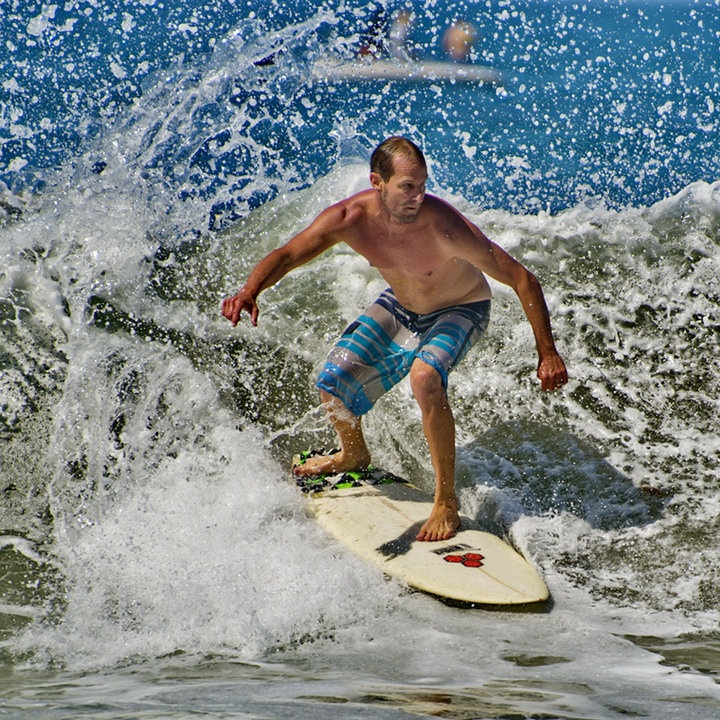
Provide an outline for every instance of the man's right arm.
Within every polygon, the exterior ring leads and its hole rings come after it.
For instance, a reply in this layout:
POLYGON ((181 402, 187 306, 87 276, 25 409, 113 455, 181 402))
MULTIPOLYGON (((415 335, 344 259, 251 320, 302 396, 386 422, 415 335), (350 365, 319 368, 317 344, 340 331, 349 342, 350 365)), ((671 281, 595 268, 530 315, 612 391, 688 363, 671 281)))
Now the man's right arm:
POLYGON ((306 228, 295 236, 286 244, 272 251, 260 261, 251 272, 242 288, 235 296, 224 299, 222 303, 222 313, 235 327, 239 321, 243 310, 249 313, 252 325, 257 325, 259 310, 257 298, 262 291, 275 284, 290 271, 310 261, 342 239, 342 231, 354 221, 351 210, 343 203, 338 203, 325 210, 306 228))
POLYGON ((287 250, 286 245, 271 252, 258 263, 248 277, 244 285, 236 295, 224 299, 222 303, 222 315, 231 321, 234 328, 237 324, 243 311, 248 312, 253 326, 257 325, 259 310, 256 299, 260 292, 278 281, 294 267, 290 261, 291 256, 287 250))

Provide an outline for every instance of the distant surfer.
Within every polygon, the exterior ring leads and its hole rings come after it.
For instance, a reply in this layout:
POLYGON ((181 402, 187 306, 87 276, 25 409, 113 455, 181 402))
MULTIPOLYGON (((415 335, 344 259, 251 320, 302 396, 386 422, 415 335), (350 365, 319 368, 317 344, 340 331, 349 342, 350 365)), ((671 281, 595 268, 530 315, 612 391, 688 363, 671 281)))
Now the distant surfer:
POLYGON ((236 326, 244 310, 254 326, 258 323, 258 295, 293 270, 339 243, 346 243, 378 270, 390 287, 346 330, 330 353, 317 381, 321 400, 336 431, 341 449, 337 454, 313 457, 294 471, 302 475, 338 472, 367 467, 371 459, 361 428, 361 418, 383 393, 409 374, 411 388, 421 410, 423 427, 435 474, 435 494, 432 512, 418 533, 417 540, 441 540, 454 536, 460 524, 455 486, 455 424, 447 396, 447 376, 486 329, 489 319, 491 291, 485 274, 511 287, 517 294, 534 333, 539 360, 537 374, 543 390, 556 390, 567 383, 567 369, 555 346, 547 307, 541 287, 533 274, 485 236, 483 232, 447 202, 426 193, 427 165, 421 150, 407 138, 390 137, 378 146, 371 156, 370 188, 325 208, 310 225, 258 262, 237 295, 222 300, 222 314, 236 326))
POLYGON ((477 31, 473 24, 467 21, 456 21, 445 32, 442 39, 442 46, 451 61, 456 62, 469 62, 471 53, 478 37, 477 31))
POLYGON ((413 61, 413 55, 409 43, 409 38, 412 21, 412 17, 410 12, 406 10, 401 10, 394 18, 390 30, 388 43, 391 56, 405 62, 413 61))

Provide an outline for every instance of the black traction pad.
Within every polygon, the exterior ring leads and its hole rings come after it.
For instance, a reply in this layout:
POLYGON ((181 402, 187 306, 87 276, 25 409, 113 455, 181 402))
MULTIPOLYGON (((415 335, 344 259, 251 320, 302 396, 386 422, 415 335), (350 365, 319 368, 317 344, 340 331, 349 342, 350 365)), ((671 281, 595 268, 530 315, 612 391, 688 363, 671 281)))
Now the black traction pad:
MULTIPOLYGON (((321 474, 309 476, 294 476, 296 484, 304 493, 313 493, 328 490, 343 489, 362 486, 363 484, 370 485, 400 483, 407 484, 406 480, 392 473, 371 465, 367 468, 359 470, 333 474, 321 474)), ((322 456, 336 454, 337 450, 326 451, 322 450, 310 450, 302 452, 293 459, 293 469, 305 463, 307 459, 318 455, 322 456)))

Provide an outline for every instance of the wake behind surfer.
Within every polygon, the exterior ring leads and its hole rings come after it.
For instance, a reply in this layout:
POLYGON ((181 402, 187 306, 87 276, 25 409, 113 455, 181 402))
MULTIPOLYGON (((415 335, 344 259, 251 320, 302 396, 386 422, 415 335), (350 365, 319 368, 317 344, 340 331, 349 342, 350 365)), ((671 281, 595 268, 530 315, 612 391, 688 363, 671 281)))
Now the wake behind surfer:
POLYGON ((483 333, 489 321, 491 291, 486 275, 514 289, 534 333, 538 358, 537 374, 543 390, 557 390, 568 381, 567 369, 556 348, 543 292, 536 277, 447 202, 426 193, 427 165, 420 148, 404 137, 389 137, 373 151, 370 164, 370 188, 331 205, 289 241, 260 260, 236 295, 223 300, 222 313, 235 327, 244 311, 255 326, 258 322, 258 295, 293 270, 339 243, 345 243, 375 267, 390 287, 347 329, 331 351, 317 381, 321 399, 339 439, 340 449, 336 454, 312 457, 295 471, 299 476, 367 468, 371 456, 362 431, 361 418, 384 392, 409 374, 411 389, 418 404, 435 476, 435 496, 431 514, 418 533, 417 540, 442 540, 454 536, 460 524, 455 486, 455 425, 447 394, 448 374, 483 333))

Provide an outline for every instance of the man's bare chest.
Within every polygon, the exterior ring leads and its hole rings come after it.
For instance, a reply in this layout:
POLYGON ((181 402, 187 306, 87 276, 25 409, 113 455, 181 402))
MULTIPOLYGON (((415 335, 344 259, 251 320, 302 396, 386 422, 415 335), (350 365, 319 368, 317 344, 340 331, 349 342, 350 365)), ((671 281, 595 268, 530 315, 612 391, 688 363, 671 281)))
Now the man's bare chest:
POLYGON ((429 276, 437 272, 453 260, 452 252, 446 246, 432 238, 424 238, 418 234, 390 235, 386 233, 379 233, 348 244, 357 252, 365 257, 371 265, 380 269, 394 270, 408 275, 429 276))

